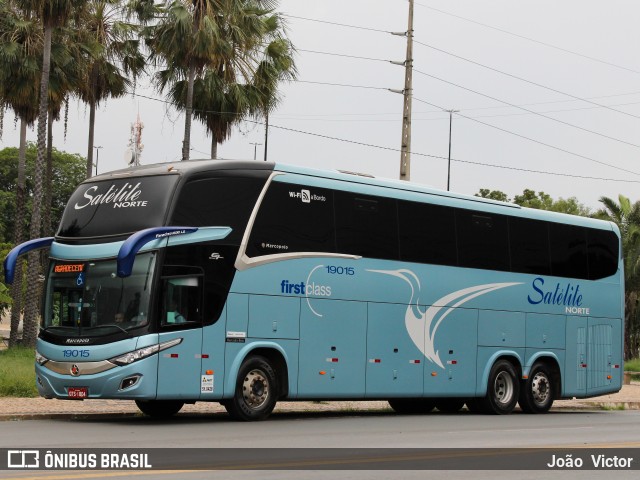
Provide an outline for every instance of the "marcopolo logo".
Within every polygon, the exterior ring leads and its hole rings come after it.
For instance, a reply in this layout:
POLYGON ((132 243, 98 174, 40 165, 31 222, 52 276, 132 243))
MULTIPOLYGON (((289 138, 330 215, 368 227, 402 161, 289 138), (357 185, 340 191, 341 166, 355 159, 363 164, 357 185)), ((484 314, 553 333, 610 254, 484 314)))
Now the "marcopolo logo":
POLYGON ((74 206, 75 210, 80 210, 88 206, 111 205, 115 208, 146 207, 149 201, 140 199, 142 193, 141 184, 139 181, 135 186, 127 182, 119 188, 112 184, 105 193, 98 193, 99 189, 99 185, 94 185, 86 189, 83 195, 84 201, 76 202, 74 206))
POLYGON ((290 198, 294 198, 299 199, 304 203, 310 203, 314 201, 326 202, 326 197, 322 195, 313 194, 310 190, 304 189, 299 190, 301 191, 289 191, 290 198))

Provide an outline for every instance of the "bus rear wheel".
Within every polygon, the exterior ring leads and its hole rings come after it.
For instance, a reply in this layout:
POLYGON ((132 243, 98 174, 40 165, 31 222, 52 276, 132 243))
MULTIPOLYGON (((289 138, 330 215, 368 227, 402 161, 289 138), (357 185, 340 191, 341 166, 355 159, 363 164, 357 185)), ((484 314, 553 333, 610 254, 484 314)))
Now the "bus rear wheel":
POLYGON ((489 376, 487 389, 487 393, 482 402, 482 409, 484 413, 501 415, 511 413, 518 402, 520 385, 515 368, 509 361, 503 359, 497 361, 492 367, 489 376))
POLYGON ((519 404, 522 410, 527 413, 546 413, 551 407, 555 398, 555 389, 552 375, 550 369, 543 363, 536 363, 532 368, 527 380, 523 382, 519 398, 519 404))
POLYGON ((435 402, 431 399, 390 399, 388 402, 393 410, 397 413, 402 414, 422 414, 431 412, 435 407, 435 402))
POLYGON ((142 400, 136 400, 136 404, 140 411, 146 415, 155 418, 168 418, 178 413, 183 406, 185 402, 169 400, 150 400, 146 401, 142 400))
POLYGON ((260 356, 253 356, 246 359, 239 370, 234 396, 223 403, 230 416, 235 420, 248 421, 253 421, 266 419, 276 406, 278 388, 276 372, 267 359, 260 356))

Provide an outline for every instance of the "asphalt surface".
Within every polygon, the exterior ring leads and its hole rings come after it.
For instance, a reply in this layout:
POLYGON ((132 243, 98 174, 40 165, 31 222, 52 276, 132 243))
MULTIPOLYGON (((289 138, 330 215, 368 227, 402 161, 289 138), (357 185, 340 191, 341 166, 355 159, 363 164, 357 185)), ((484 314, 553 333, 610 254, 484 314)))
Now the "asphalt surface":
MULTIPOLYGON (((0 397, 0 421, 53 418, 67 418, 101 416, 132 416, 141 414, 133 401, 125 400, 66 400, 34 398, 0 397)), ((567 409, 590 409, 594 410, 611 409, 640 409, 640 382, 633 382, 629 385, 624 385, 619 393, 586 399, 560 400, 554 402, 552 410, 567 409)), ((391 411, 387 401, 337 401, 329 402, 279 402, 274 412, 345 412, 372 411, 391 411)), ((185 405, 178 415, 189 415, 224 414, 224 408, 216 402, 199 402, 192 405, 185 405)))

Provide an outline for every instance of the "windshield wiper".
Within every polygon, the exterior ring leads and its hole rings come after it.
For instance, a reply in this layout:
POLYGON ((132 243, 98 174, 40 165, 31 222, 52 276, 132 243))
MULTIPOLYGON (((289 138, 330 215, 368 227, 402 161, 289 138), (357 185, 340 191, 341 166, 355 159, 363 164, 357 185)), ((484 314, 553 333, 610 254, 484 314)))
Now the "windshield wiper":
POLYGON ((44 328, 41 327, 41 331, 47 331, 51 329, 57 329, 66 330, 70 330, 75 332, 77 329, 77 327, 71 326, 56 326, 52 325, 44 328))
POLYGON ((93 330, 103 328, 107 328, 111 327, 116 328, 129 335, 129 332, 125 329, 118 325, 114 324, 105 324, 107 325, 102 325, 91 327, 85 327, 82 329, 86 331, 93 330))

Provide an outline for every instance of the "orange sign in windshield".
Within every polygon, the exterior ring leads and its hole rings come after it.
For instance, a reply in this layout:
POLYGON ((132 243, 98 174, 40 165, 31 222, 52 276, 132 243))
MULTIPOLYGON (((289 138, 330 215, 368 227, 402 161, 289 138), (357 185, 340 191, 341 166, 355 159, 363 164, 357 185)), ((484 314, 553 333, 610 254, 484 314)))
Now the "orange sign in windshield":
POLYGON ((66 264, 56 265, 54 268, 54 273, 65 273, 82 272, 84 269, 84 264, 80 263, 82 264, 66 264))

